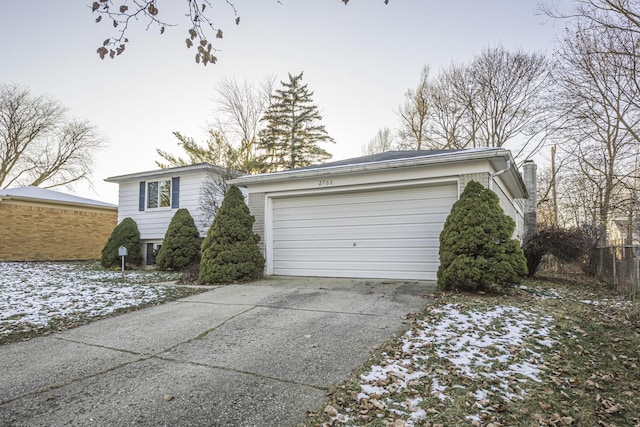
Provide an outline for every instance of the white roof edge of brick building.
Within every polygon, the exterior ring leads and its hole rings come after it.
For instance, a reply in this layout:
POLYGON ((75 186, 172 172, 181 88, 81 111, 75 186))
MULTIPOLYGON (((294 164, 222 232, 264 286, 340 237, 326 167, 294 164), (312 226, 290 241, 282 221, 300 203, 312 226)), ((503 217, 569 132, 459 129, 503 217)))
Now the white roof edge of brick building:
POLYGON ((61 204, 92 207, 112 209, 118 209, 117 205, 60 192, 34 186, 23 187, 0 190, 0 200, 5 199, 41 202, 53 202, 61 204))

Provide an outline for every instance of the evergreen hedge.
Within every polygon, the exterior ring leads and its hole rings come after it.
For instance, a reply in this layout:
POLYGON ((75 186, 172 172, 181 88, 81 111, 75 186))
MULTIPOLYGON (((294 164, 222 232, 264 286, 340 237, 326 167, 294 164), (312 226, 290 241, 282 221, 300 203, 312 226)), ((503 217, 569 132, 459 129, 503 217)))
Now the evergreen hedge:
POLYGON ((440 265, 437 275, 439 287, 445 290, 492 290, 496 285, 504 287, 517 282, 527 273, 526 261, 518 241, 511 238, 516 227, 513 219, 505 214, 499 203, 498 197, 493 191, 472 180, 466 187, 460 198, 453 206, 440 235, 440 265))
POLYGON ((254 221, 245 202, 242 192, 234 185, 230 186, 202 245, 202 256, 198 281, 201 284, 226 283, 251 280, 258 278, 263 274, 265 260, 258 247, 260 236, 254 233, 252 228, 254 221))
POLYGON ((158 268, 165 270, 169 269, 176 270, 180 270, 200 260, 200 240, 199 233, 192 216, 186 208, 181 208, 176 211, 168 227, 161 247, 156 257, 156 264, 158 268))
POLYGON ((121 265, 121 258, 119 255, 119 247, 124 246, 128 249, 128 254, 125 259, 127 264, 137 266, 142 264, 142 256, 140 248, 140 234, 136 223, 132 218, 128 217, 120 222, 114 229, 102 251, 101 258, 101 265, 105 268, 109 268, 117 265, 121 265))

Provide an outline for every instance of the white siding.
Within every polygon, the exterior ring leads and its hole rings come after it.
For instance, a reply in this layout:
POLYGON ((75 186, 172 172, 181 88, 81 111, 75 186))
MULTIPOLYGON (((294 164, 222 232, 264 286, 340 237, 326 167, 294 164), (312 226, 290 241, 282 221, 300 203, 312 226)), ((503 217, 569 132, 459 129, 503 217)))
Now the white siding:
POLYGON ((439 235, 452 205, 457 200, 457 183, 425 186, 279 198, 273 198, 272 228, 273 238, 273 273, 283 275, 304 275, 334 277, 357 277, 435 280, 438 264, 439 235))
MULTIPOLYGON (((121 183, 119 187, 119 200, 118 221, 130 216, 137 224, 143 241, 163 239, 169 224, 174 214, 177 209, 165 208, 139 210, 139 184, 142 178, 136 181, 121 183)), ((144 182, 164 180, 180 176, 179 208, 187 208, 194 219, 196 225, 199 229, 201 236, 206 235, 208 224, 203 224, 200 202, 202 186, 206 178, 206 172, 198 171, 197 172, 180 175, 170 175, 159 177, 155 176, 144 182)))
POLYGON ((514 220, 516 227, 512 237, 520 240, 523 237, 524 219, 520 204, 517 204, 515 200, 511 198, 503 188, 496 182, 493 187, 493 191, 498 195, 500 204, 504 212, 514 220))

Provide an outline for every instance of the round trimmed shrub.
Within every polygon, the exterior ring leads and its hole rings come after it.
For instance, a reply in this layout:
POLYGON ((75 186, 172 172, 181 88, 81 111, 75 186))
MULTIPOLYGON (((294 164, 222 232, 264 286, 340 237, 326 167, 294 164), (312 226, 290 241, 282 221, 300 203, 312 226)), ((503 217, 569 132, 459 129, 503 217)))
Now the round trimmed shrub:
POLYGON ((104 268, 108 268, 121 265, 121 258, 119 255, 119 247, 124 246, 127 248, 128 254, 125 258, 127 264, 139 266, 142 262, 142 257, 140 247, 140 234, 136 223, 132 218, 128 217, 120 222, 114 229, 102 251, 101 258, 101 264, 104 268))
POLYGON ((254 233, 252 228, 254 221, 245 202, 242 192, 234 185, 230 186, 202 245, 202 255, 198 280, 199 284, 228 283, 252 280, 262 276, 265 260, 258 247, 260 236, 254 233))
POLYGON ((459 199, 453 206, 440 235, 440 264, 437 275, 439 287, 445 290, 492 290, 496 285, 503 287, 519 282, 521 276, 527 275, 527 267, 525 257, 518 241, 511 238, 516 227, 513 219, 505 214, 499 203, 498 196, 492 191, 475 181, 470 181, 459 199))
POLYGON ((156 264, 158 268, 165 270, 169 269, 176 270, 181 270, 200 260, 200 240, 199 233, 192 216, 186 208, 181 208, 176 211, 169 225, 160 249, 156 257, 156 264))

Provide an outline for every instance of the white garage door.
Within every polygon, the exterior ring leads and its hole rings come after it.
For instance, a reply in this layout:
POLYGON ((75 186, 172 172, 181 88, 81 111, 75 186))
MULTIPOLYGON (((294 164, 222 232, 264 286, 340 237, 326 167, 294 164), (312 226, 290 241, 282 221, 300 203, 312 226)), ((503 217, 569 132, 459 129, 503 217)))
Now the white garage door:
POLYGON ((279 275, 290 275, 332 277, 384 278, 435 280, 439 262, 438 257, 439 235, 452 205, 457 199, 456 183, 427 186, 281 198, 273 198, 273 273, 279 275))

